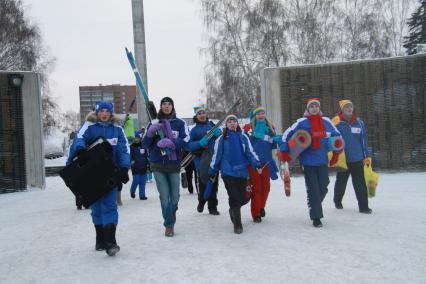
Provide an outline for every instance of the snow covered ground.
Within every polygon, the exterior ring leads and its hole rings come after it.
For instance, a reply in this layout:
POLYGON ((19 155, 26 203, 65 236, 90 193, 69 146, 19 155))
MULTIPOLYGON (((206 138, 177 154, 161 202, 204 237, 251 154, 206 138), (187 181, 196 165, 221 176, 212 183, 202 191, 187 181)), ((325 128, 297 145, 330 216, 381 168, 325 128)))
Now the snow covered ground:
POLYGON ((345 210, 334 210, 332 190, 335 178, 331 177, 329 192, 324 203, 324 227, 319 229, 313 227, 308 216, 303 177, 293 177, 293 189, 291 198, 284 197, 281 180, 274 182, 266 210, 266 217, 261 224, 252 223, 248 205, 243 208, 244 234, 234 235, 227 211, 227 196, 223 186, 220 187, 219 202, 220 217, 196 213, 197 199, 182 188, 174 238, 165 238, 155 183, 147 185, 148 201, 131 200, 128 193, 130 184, 125 185, 123 193, 124 206, 120 208, 120 218, 117 237, 121 250, 115 257, 108 257, 105 253, 94 251, 94 231, 88 210, 79 211, 75 209, 73 196, 58 177, 47 178, 47 189, 0 195, 0 283, 230 283, 426 283, 426 173, 401 173, 397 174, 382 174, 376 198, 370 200, 370 206, 374 211, 372 215, 358 214, 353 188, 349 185, 343 203, 345 210))

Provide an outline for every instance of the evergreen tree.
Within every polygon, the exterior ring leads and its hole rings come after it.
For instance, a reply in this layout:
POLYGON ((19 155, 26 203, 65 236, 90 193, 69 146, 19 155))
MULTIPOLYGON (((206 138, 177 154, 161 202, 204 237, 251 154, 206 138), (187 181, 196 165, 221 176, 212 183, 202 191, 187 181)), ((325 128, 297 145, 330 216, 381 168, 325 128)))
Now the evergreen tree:
POLYGON ((413 13, 411 18, 407 22, 409 29, 409 35, 405 38, 404 47, 406 48, 409 55, 417 53, 416 48, 417 44, 426 44, 426 0, 419 0, 421 6, 413 13))

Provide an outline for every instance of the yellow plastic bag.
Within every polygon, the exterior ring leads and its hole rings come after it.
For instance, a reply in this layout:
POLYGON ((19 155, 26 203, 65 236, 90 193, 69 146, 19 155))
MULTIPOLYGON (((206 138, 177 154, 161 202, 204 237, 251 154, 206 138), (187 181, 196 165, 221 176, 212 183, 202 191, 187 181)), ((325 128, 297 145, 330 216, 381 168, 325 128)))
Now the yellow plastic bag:
MULTIPOLYGON (((332 166, 329 165, 329 167, 334 168, 339 168, 345 170, 349 169, 347 167, 345 152, 343 150, 339 155, 338 160, 336 164, 332 166)), ((333 155, 333 152, 329 151, 331 152, 328 152, 328 160, 330 161, 333 155)))
POLYGON ((368 197, 370 198, 375 197, 376 193, 376 190, 378 183, 379 174, 373 171, 371 164, 370 166, 364 165, 364 175, 367 188, 368 192, 368 197))

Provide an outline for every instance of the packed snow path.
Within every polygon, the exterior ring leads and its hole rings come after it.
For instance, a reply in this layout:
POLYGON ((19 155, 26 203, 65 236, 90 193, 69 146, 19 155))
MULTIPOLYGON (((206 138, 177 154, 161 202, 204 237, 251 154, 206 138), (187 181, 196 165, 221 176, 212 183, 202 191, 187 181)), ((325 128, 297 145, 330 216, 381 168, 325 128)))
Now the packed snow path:
POLYGON ((323 228, 314 228, 309 220, 303 177, 292 178, 292 197, 284 197, 282 181, 274 181, 266 209, 266 216, 260 224, 252 223, 248 204, 242 209, 244 232, 241 236, 234 234, 229 218, 226 192, 222 184, 219 189, 219 217, 196 212, 197 198, 182 188, 174 238, 165 238, 158 196, 154 183, 146 185, 148 200, 129 199, 129 184, 125 185, 123 191, 124 206, 119 208, 119 224, 116 238, 122 250, 114 257, 108 257, 105 253, 94 251, 95 233, 90 216, 90 210, 76 211, 73 196, 59 177, 47 178, 47 189, 0 195, 0 264, 0 283, 223 283, 426 283, 426 173, 402 173, 398 174, 382 174, 376 198, 369 200, 373 215, 366 215, 358 213, 354 192, 350 180, 343 202, 344 210, 335 209, 332 202, 335 177, 331 177, 328 194, 323 204, 324 211, 323 228))

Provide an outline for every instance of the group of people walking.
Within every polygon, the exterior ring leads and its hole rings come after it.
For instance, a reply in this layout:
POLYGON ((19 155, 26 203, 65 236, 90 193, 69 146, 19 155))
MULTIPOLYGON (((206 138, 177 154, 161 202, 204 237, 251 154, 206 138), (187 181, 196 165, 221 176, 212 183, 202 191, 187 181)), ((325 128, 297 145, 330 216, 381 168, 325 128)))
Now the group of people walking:
MULTIPOLYGON (((349 100, 339 101, 340 111, 333 120, 323 116, 320 101, 314 98, 307 101, 305 114, 281 134, 277 133, 274 125, 266 116, 266 109, 260 106, 251 111, 249 123, 240 127, 236 114, 229 114, 224 121, 223 129, 217 127, 209 120, 206 109, 202 106, 194 107, 194 126, 189 133, 185 122, 177 117, 173 100, 165 96, 161 101, 157 118, 148 125, 144 133, 137 133, 130 147, 124 135, 123 129, 115 123, 112 104, 103 101, 97 102, 95 111, 79 130, 70 149, 69 163, 85 149, 95 137, 102 136, 111 143, 113 149, 112 156, 121 169, 123 183, 128 181, 128 171, 130 167, 134 176, 130 195, 134 199, 136 186, 140 184, 139 199, 145 200, 145 184, 148 165, 154 176, 161 206, 165 236, 173 237, 178 212, 182 151, 188 151, 194 155, 195 170, 198 174, 198 204, 195 209, 202 214, 207 203, 208 213, 214 216, 219 215, 217 193, 220 174, 228 194, 229 216, 236 234, 242 234, 241 207, 251 201, 251 215, 254 223, 260 223, 266 215, 266 205, 270 189, 270 180, 278 179, 278 168, 273 156, 273 151, 277 148, 277 156, 283 162, 291 163, 292 157, 289 141, 298 130, 305 130, 311 135, 312 143, 298 156, 302 167, 306 185, 309 215, 314 227, 321 227, 323 215, 322 202, 327 194, 329 181, 328 168, 336 163, 341 152, 335 151, 329 161, 328 154, 332 137, 342 137, 345 143, 344 149, 348 170, 338 173, 334 190, 334 201, 336 209, 343 209, 342 201, 349 175, 351 175, 358 203, 360 213, 372 213, 368 205, 367 190, 364 179, 363 164, 372 164, 368 149, 366 128, 361 119, 355 115, 353 103, 349 100)), ((91 206, 92 218, 96 231, 96 250, 106 250, 108 255, 115 255, 119 250, 115 237, 115 231, 118 221, 117 205, 115 201, 116 188, 91 206)))

